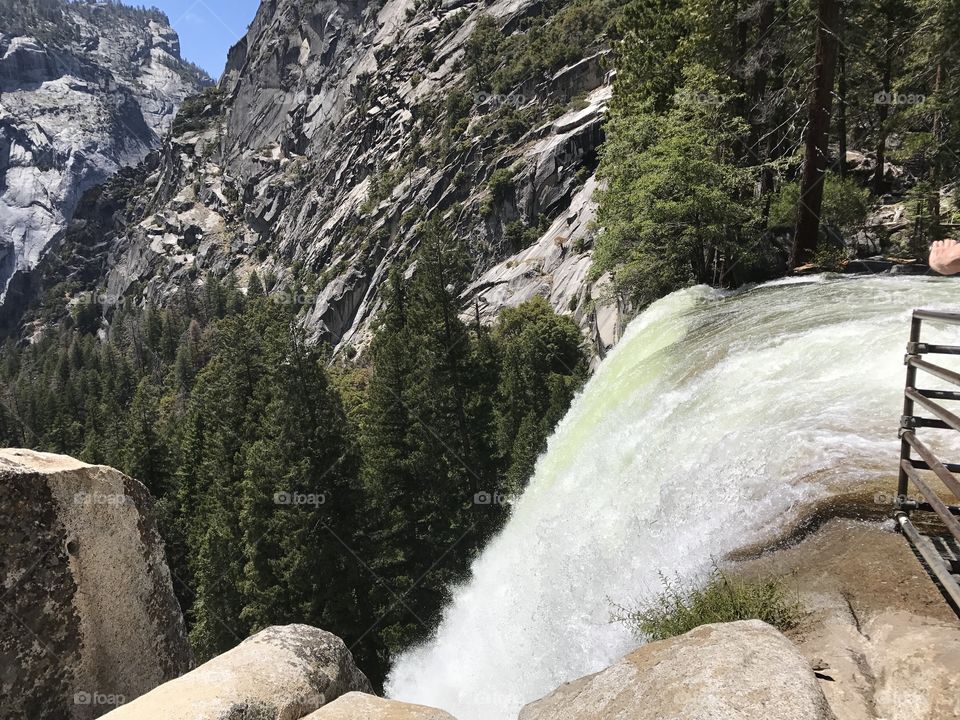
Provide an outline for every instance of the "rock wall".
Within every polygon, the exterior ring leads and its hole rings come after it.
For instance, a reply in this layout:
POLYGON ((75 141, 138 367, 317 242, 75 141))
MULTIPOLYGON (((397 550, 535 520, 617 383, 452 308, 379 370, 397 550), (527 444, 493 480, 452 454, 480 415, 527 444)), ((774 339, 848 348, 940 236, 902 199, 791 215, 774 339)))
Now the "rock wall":
POLYGON ((469 79, 465 48, 480 18, 492 17, 507 38, 522 38, 527 20, 541 13, 537 0, 437 3, 389 0, 381 5, 338 0, 278 0, 263 4, 243 41, 233 49, 219 89, 181 111, 169 140, 141 176, 135 202, 143 207, 107 233, 102 247, 92 255, 85 229, 110 223, 92 203, 67 236, 57 258, 25 286, 43 289, 63 281, 103 299, 105 322, 119 303, 172 303, 186 287, 199 288, 207 277, 234 273, 242 288, 251 272, 275 279, 267 291, 283 302, 296 302, 312 339, 343 348, 363 348, 380 305, 380 288, 392 268, 404 266, 415 249, 423 219, 441 217, 465 246, 475 283, 463 296, 464 312, 472 317, 478 296, 487 321, 502 308, 537 294, 547 297, 558 311, 572 316, 605 347, 613 342, 616 324, 601 316, 601 298, 588 274, 593 236, 593 178, 611 87, 605 64, 607 39, 598 36, 581 49, 584 57, 500 96, 478 91, 469 79))
POLYGON ((152 499, 142 484, 108 467, 87 465, 68 457, 23 450, 0 450, 0 548, 0 694, 3 718, 90 720, 186 671, 192 662, 183 619, 175 598, 161 540, 151 516, 152 499))
POLYGON ((178 37, 162 14, 97 3, 68 3, 61 0, 39 4, 25 0, 0 7, 0 243, 0 300, 13 274, 34 267, 57 235, 64 229, 84 192, 107 179, 122 167, 139 163, 163 139, 182 100, 211 82, 209 78, 181 61, 178 37))

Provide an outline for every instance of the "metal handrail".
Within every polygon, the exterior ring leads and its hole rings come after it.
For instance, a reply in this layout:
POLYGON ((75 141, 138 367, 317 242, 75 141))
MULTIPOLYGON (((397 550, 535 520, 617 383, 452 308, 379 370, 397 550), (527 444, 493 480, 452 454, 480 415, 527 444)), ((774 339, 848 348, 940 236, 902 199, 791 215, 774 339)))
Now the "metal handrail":
POLYGON ((899 528, 921 555, 927 563, 956 608, 960 608, 960 586, 952 575, 950 570, 942 560, 939 554, 932 545, 928 538, 922 536, 916 529, 905 512, 896 512, 895 519, 899 528))
POLYGON ((918 392, 916 389, 907 387, 905 391, 905 396, 928 411, 951 429, 960 432, 960 417, 954 413, 941 406, 933 400, 918 392))
POLYGON ((939 516, 954 537, 960 540, 960 524, 952 514, 949 508, 929 486, 924 482, 915 468, 906 460, 901 463, 902 468, 906 472, 912 482, 919 490, 935 513, 939 516))
POLYGON ((960 325, 960 313, 944 311, 940 311, 925 309, 916 309, 913 313, 913 319, 941 322, 952 324, 960 325))
POLYGON ((960 346, 921 343, 921 334, 924 321, 960 325, 960 314, 929 310, 915 310, 912 317, 910 336, 905 360, 906 376, 900 434, 901 444, 896 511, 895 516, 898 526, 925 560, 956 606, 960 609, 960 582, 930 541, 919 533, 910 520, 910 513, 918 510, 935 513, 952 536, 960 543, 960 507, 945 503, 921 475, 921 471, 932 472, 955 498, 960 502, 960 480, 955 473, 960 472, 960 463, 944 463, 916 434, 922 428, 960 431, 960 416, 937 401, 960 401, 960 392, 919 388, 916 383, 919 371, 960 388, 960 373, 937 365, 919 356, 933 354, 960 355, 960 346), (926 502, 921 503, 907 498, 911 484, 915 487, 926 502), (926 415, 917 415, 918 409, 926 415))
POLYGON ((918 357, 910 354, 907 358, 907 363, 912 366, 947 382, 960 386, 960 373, 945 369, 926 361, 922 360, 918 357))

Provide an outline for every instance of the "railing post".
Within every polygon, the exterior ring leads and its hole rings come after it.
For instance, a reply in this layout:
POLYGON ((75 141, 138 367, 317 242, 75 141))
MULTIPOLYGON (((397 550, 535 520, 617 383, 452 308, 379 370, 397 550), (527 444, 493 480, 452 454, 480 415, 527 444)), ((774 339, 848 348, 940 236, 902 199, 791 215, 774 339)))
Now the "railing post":
POLYGON ((907 366, 900 434, 901 438, 901 464, 899 472, 897 505, 901 499, 907 496, 909 488, 909 478, 902 466, 902 461, 911 459, 911 446, 903 436, 904 432, 913 431, 907 424, 907 418, 912 417, 914 413, 914 401, 907 395, 906 390, 915 387, 916 381, 916 368, 909 364, 909 360, 915 351, 921 335, 922 319, 915 314, 912 318, 909 344, 907 348, 906 366, 907 366))

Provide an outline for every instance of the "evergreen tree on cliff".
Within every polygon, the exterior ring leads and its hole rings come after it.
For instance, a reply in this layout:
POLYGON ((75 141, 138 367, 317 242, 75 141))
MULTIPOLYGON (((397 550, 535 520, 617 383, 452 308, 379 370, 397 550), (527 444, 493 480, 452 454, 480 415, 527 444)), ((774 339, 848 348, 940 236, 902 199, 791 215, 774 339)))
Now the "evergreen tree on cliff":
POLYGON ((368 412, 364 432, 365 482, 373 497, 376 521, 371 533, 378 547, 390 549, 380 555, 374 568, 384 581, 373 590, 380 617, 384 618, 381 633, 389 650, 396 651, 425 636, 445 600, 447 588, 463 576, 469 561, 502 510, 495 502, 475 504, 475 497, 484 493, 492 497, 499 489, 491 432, 489 402, 494 389, 480 381, 488 376, 480 365, 471 333, 458 316, 457 290, 463 283, 463 253, 446 230, 435 222, 424 226, 412 279, 406 280, 396 271, 391 278, 386 307, 371 353, 374 363, 368 394, 368 412))
POLYGON ((801 182, 797 224, 791 258, 791 266, 795 268, 813 259, 818 243, 825 176, 828 162, 830 121, 839 43, 837 35, 840 17, 840 0, 817 0, 817 36, 812 88, 808 106, 808 123, 805 142, 805 155, 801 182))

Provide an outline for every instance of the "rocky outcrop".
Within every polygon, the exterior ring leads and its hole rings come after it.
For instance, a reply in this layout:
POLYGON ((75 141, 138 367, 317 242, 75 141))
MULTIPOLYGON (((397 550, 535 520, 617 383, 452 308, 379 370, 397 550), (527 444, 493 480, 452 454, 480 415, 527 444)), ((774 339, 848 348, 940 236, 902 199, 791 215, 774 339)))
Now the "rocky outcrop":
POLYGON ((87 465, 67 457, 24 450, 1 450, 0 455, 0 545, 3 549, 0 569, 0 691, 4 717, 51 718, 81 720, 97 717, 189 669, 191 659, 183 619, 174 594, 161 540, 151 515, 152 500, 143 485, 111 468, 87 465))
POLYGON ((352 691, 304 718, 304 720, 456 720, 452 716, 443 711, 425 706, 405 703, 384 699, 371 695, 352 691))
MULTIPOLYGON (((798 588, 808 615, 789 635, 817 673, 818 682, 837 720, 875 720, 881 718, 920 720, 960 717, 960 622, 911 550, 906 540, 883 525, 835 518, 797 544, 743 564, 739 571, 747 576, 788 575, 798 588)), ((889 505, 871 500, 889 493, 889 485, 879 485, 876 494, 868 487, 861 501, 865 512, 889 512, 889 505)), ((843 506, 854 507, 848 499, 843 506)))
POLYGON ((0 10, 0 239, 0 300, 13 274, 33 267, 71 217, 83 193, 125 167, 139 163, 165 137, 180 102, 210 82, 206 75, 181 60, 178 37, 163 14, 105 3, 55 1, 41 3, 6 3, 0 10))
MULTIPOLYGON (((595 343, 595 357, 600 360, 619 339, 621 315, 615 303, 607 301, 605 290, 606 280, 593 281, 590 272, 592 263, 591 254, 596 227, 595 222, 597 206, 593 197, 598 185, 593 175, 574 195, 567 211, 561 214, 537 242, 486 271, 466 289, 463 297, 471 306, 466 318, 476 311, 485 323, 492 323, 503 308, 516 306, 537 296, 546 298, 557 311, 571 313, 595 343)), ((603 99, 608 88, 596 94, 603 99)))
MULTIPOLYGON (((327 0, 279 0, 262 5, 244 40, 232 50, 220 88, 185 106, 154 166, 142 174, 141 209, 110 230, 93 259, 87 243, 66 239, 55 269, 20 285, 46 289, 62 281, 73 299, 79 292, 104 297, 103 317, 108 321, 118 303, 170 303, 188 288, 199 288, 207 277, 234 274, 242 287, 252 271, 271 279, 267 291, 284 302, 295 302, 312 339, 329 342, 340 350, 365 346, 380 303, 380 288, 391 269, 405 266, 417 244, 422 221, 440 217, 465 246, 476 283, 463 297, 464 310, 471 312, 478 297, 485 318, 536 293, 547 297, 558 311, 575 317, 587 331, 616 325, 596 316, 600 300, 589 278, 595 169, 611 82, 604 69, 607 38, 587 38, 576 59, 561 67, 543 66, 501 93, 480 92, 470 78, 465 48, 478 22, 489 16, 520 49, 530 27, 550 23, 563 6, 542 7, 536 0, 439 3, 391 0, 379 5, 327 0), (92 279, 83 272, 96 266, 92 279)), ((78 215, 80 228, 110 224, 91 203, 91 214, 78 215)))
POLYGON ((726 720, 832 720, 832 715, 809 664, 790 641, 772 627, 758 620, 702 626, 680 637, 646 645, 600 673, 566 684, 547 697, 527 706, 521 711, 520 720, 643 720, 722 718, 726 720))
POLYGON ((369 680, 356 668, 352 656, 343 641, 330 633, 305 625, 289 625, 268 628, 242 642, 235 648, 211 660, 189 673, 163 685, 106 715, 111 720, 207 720, 297 720, 350 691, 372 692, 369 680))

